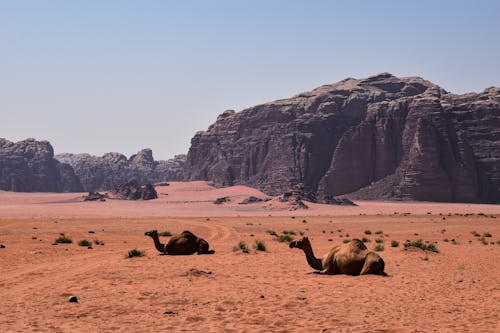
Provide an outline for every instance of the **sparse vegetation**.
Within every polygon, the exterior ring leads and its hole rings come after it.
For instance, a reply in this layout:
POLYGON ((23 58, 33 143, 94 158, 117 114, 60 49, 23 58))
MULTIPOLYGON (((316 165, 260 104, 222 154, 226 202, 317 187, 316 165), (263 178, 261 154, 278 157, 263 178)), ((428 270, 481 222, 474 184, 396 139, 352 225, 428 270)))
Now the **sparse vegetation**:
POLYGON ((378 235, 379 235, 383 234, 383 231, 379 230, 378 230, 374 233, 378 235))
POLYGON ((95 239, 94 242, 95 245, 99 245, 103 246, 105 243, 102 241, 95 239))
POLYGON ((81 246, 83 246, 88 247, 92 245, 90 241, 86 239, 84 239, 79 241, 78 240, 78 245, 81 246))
POLYGON ((492 234, 488 232, 485 232, 483 235, 483 237, 492 237, 492 234))
POLYGON ((407 240, 404 244, 404 249, 406 250, 411 247, 423 249, 421 250, 425 251, 435 252, 437 253, 439 252, 434 243, 431 243, 427 244, 422 241, 422 239, 419 239, 415 241, 411 241, 407 240))
POLYGON ((379 244, 383 243, 384 241, 381 239, 377 238, 376 240, 375 238, 375 242, 379 244))
POLYGON ((391 247, 399 247, 399 242, 395 240, 392 240, 391 243, 391 247))
POLYGON ((345 243, 345 244, 350 242, 350 240, 349 239, 345 239, 344 238, 343 243, 345 243))
POLYGON ((375 251, 379 252, 384 251, 384 246, 381 244, 377 244, 374 248, 375 251))
POLYGON ((368 229, 363 232, 367 235, 368 235, 372 234, 371 230, 368 229))
POLYGON ((73 242, 71 238, 68 237, 63 234, 61 234, 55 241, 55 243, 58 243, 69 244, 73 242))
POLYGON ((446 232, 446 229, 443 229, 440 231, 442 235, 443 234, 446 232))
POLYGON ((285 235, 296 235, 296 232, 294 231, 288 230, 284 230, 282 233, 285 235))
POLYGON ((261 251, 265 252, 266 250, 266 246, 264 242, 259 240, 256 240, 255 244, 253 245, 255 246, 253 246, 256 251, 261 251))
POLYGON ((476 237, 480 237, 480 234, 476 231, 472 231, 471 234, 476 237))
POLYGON ((250 252, 245 242, 244 241, 240 241, 237 246, 233 247, 233 252, 236 252, 241 250, 244 253, 248 253, 250 252))
POLYGON ((172 233, 168 231, 164 231, 157 234, 160 236, 167 237, 172 236, 172 233))
POLYGON ((133 249, 129 251, 126 257, 128 258, 139 257, 145 256, 145 252, 137 249, 133 249))
POLYGON ((484 238, 486 237, 482 237, 478 239, 483 245, 488 245, 488 241, 484 238))
POLYGON ((288 235, 278 235, 276 238, 277 241, 280 242, 290 242, 294 240, 294 238, 292 236, 288 235))
POLYGON ((449 242, 449 240, 450 239, 446 238, 442 241, 447 242, 449 242))
POLYGON ((371 242, 370 241, 368 238, 364 237, 361 239, 363 243, 371 242))

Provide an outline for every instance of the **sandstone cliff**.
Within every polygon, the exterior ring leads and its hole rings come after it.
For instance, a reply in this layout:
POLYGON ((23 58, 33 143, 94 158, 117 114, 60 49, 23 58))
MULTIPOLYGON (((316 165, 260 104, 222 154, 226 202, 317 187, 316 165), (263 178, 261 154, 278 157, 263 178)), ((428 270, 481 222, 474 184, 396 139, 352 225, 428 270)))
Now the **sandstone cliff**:
POLYGON ((71 167, 54 159, 54 154, 53 149, 49 142, 30 139, 14 143, 0 137, 0 190, 27 192, 78 192, 82 191, 82 187, 78 178, 71 167))
POLYGON ((418 77, 398 78, 386 72, 366 79, 346 79, 335 84, 326 85, 291 98, 260 105, 236 113, 230 110, 223 112, 208 130, 196 133, 192 140, 185 167, 185 180, 210 180, 220 186, 243 184, 259 188, 270 194, 278 194, 298 185, 317 193, 319 198, 347 195, 352 198, 379 199, 398 199, 461 202, 500 202, 500 88, 489 88, 480 93, 457 95, 449 93, 438 86, 418 77))
POLYGON ((85 191, 109 190, 118 185, 134 180, 141 184, 169 181, 183 180, 183 171, 186 155, 178 155, 174 158, 166 161, 155 161, 151 149, 144 149, 128 158, 124 155, 119 153, 107 153, 100 157, 87 154, 60 154, 56 155, 57 159, 72 166, 80 180, 85 191))

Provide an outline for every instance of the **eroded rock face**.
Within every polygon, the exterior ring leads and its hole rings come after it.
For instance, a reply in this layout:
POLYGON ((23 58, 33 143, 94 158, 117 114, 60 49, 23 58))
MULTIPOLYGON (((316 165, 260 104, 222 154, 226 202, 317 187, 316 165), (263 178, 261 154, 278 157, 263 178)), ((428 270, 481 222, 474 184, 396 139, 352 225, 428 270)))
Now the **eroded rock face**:
POLYGON ((151 149, 144 149, 129 158, 122 154, 116 153, 107 153, 100 157, 87 154, 59 154, 55 157, 60 161, 70 164, 74 169, 82 184, 85 191, 109 190, 118 185, 134 180, 141 184, 148 183, 183 180, 183 171, 186 155, 177 155, 172 159, 165 161, 155 161, 153 157, 151 149))
POLYGON ((53 149, 49 142, 45 141, 37 141, 33 139, 28 139, 14 143, 0 137, 0 189, 3 190, 21 192, 78 192, 82 191, 82 187, 78 178, 75 174, 71 166, 60 162, 55 159, 53 149))
POLYGON ((157 199, 158 195, 153 185, 149 184, 141 185, 135 180, 128 181, 129 182, 115 186, 112 191, 113 194, 117 196, 117 198, 125 200, 148 200, 157 199))
POLYGON ((192 139, 185 169, 185 180, 211 180, 218 186, 241 184, 256 187, 274 196, 302 183, 306 189, 316 193, 319 200, 343 195, 353 199, 394 199, 462 202, 500 202, 500 88, 489 88, 482 92, 457 95, 449 93, 428 81, 418 77, 400 78, 384 73, 365 79, 346 79, 335 84, 326 85, 291 98, 260 105, 239 112, 225 111, 207 131, 199 132, 192 139))

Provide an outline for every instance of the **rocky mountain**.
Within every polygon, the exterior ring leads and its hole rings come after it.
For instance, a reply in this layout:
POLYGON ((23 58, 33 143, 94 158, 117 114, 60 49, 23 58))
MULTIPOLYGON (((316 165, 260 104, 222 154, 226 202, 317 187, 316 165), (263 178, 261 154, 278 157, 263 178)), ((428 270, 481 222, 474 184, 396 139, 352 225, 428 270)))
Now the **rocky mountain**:
POLYGON ((0 137, 0 190, 30 192, 78 192, 83 190, 81 184, 70 165, 61 163, 54 158, 53 148, 48 141, 37 141, 33 139, 29 139, 15 143, 9 141, 0 137))
POLYGON ((126 183, 131 180, 135 180, 141 184, 169 181, 182 180, 184 164, 186 159, 186 155, 177 155, 172 159, 164 161, 155 161, 151 149, 144 149, 128 158, 124 155, 119 153, 107 153, 100 157, 87 154, 59 154, 55 157, 61 162, 66 163, 72 166, 80 180, 85 191, 109 190, 120 184, 126 183))
POLYGON ((480 93, 471 93, 460 95, 449 93, 435 84, 418 77, 398 78, 386 72, 366 79, 349 78, 334 84, 326 85, 290 98, 255 106, 237 113, 231 110, 223 112, 207 130, 199 132, 192 138, 185 169, 185 180, 210 180, 220 186, 242 184, 256 187, 270 194, 278 194, 299 186, 316 193, 319 199, 345 195, 355 199, 392 199, 461 202, 500 202, 500 88, 489 88, 480 93))

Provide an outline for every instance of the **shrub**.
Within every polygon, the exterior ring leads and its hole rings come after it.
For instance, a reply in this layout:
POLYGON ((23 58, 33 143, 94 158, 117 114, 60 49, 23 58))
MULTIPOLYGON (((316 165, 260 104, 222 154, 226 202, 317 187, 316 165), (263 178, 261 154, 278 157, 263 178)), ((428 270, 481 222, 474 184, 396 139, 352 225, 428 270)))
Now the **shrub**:
POLYGON ((69 244, 73 242, 71 238, 68 237, 63 234, 61 234, 55 241, 55 243, 64 243, 69 244))
POLYGON ((160 236, 168 237, 173 235, 172 234, 172 233, 168 231, 164 231, 157 234, 160 236))
POLYGON ((256 240, 255 244, 253 245, 255 246, 253 246, 256 251, 264 251, 265 253, 266 249, 266 246, 264 242, 259 240, 256 240))
POLYGON ((144 256, 145 255, 144 251, 143 251, 136 249, 132 249, 134 250, 130 250, 127 255, 127 258, 140 257, 144 256))
POLYGON ((377 244, 374 248, 375 251, 379 252, 384 250, 384 246, 381 244, 377 244))
POLYGON ((371 230, 368 229, 363 232, 367 235, 368 235, 372 234, 371 230))
POLYGON ((290 242, 294 240, 294 238, 292 236, 288 235, 280 235, 276 237, 276 240, 279 242, 290 242))
POLYGON ((378 230, 374 233, 378 235, 383 234, 383 231, 379 230, 378 230))
POLYGON ((101 246, 105 244, 104 242, 96 239, 94 240, 94 244, 98 245, 102 245, 101 246))
POLYGON ((345 243, 345 244, 350 242, 350 240, 349 239, 345 239, 344 238, 343 243, 345 243))
POLYGON ((85 239, 81 240, 78 243, 79 246, 83 246, 87 247, 91 246, 91 242, 85 239))
POLYGON ((480 234, 476 231, 472 231, 471 234, 476 237, 480 237, 480 234))
POLYGON ((284 229, 283 234, 288 235, 296 235, 296 232, 294 231, 289 230, 285 230, 284 229))
POLYGON ((237 246, 233 247, 233 252, 236 252, 240 250, 244 253, 249 253, 249 250, 245 242, 244 241, 240 241, 237 246))
POLYGON ((391 247, 398 247, 399 246, 399 242, 394 240, 392 240, 391 243, 391 247))
POLYGON ((418 248, 422 249, 424 251, 439 252, 436 247, 434 243, 426 244, 421 240, 423 239, 419 239, 415 241, 411 241, 407 240, 404 244, 404 249, 406 250, 411 247, 418 248))
POLYGON ((449 242, 449 239, 446 238, 442 241, 446 242, 449 242))
POLYGON ((483 237, 492 237, 492 234, 488 232, 485 232, 483 235, 483 237))
POLYGON ((363 243, 371 242, 370 241, 370 240, 364 237, 361 239, 363 243))
POLYGON ((381 243, 385 242, 381 239, 377 238, 376 240, 375 238, 375 242, 380 244, 381 243))

